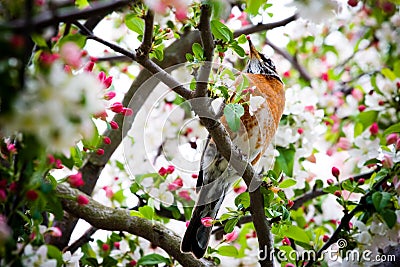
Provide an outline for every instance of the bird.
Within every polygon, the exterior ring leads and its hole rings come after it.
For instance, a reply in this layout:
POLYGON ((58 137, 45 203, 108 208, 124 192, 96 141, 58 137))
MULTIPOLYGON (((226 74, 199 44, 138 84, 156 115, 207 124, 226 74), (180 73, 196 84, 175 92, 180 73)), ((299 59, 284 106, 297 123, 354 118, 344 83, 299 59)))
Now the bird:
MULTIPOLYGON (((247 157, 248 162, 255 166, 266 150, 277 130, 285 105, 285 97, 284 84, 277 72, 273 61, 257 51, 249 37, 247 37, 250 49, 249 60, 243 74, 248 80, 251 94, 246 94, 240 101, 244 108, 244 113, 241 117, 241 127, 235 132, 228 127, 226 116, 222 116, 220 120, 226 129, 232 141, 247 157), (260 101, 257 109, 252 111, 248 104, 252 97, 256 97, 260 101)), ((197 258, 202 258, 206 252, 211 234, 212 226, 206 223, 205 219, 215 219, 223 201, 235 181, 241 177, 230 165, 228 161, 219 153, 213 139, 208 136, 201 158, 196 190, 198 197, 185 233, 181 243, 181 252, 186 253, 191 253, 197 258)), ((235 81, 234 86, 238 86, 244 78, 240 75, 235 81)))

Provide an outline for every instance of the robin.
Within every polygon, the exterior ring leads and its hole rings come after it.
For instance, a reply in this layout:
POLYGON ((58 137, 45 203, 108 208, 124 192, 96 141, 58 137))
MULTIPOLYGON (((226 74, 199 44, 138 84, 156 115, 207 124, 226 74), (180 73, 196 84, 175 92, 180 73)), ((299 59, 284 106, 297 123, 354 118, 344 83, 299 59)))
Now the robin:
MULTIPOLYGON (((245 95, 239 103, 243 103, 245 113, 241 118, 241 125, 238 131, 234 132, 230 130, 225 117, 221 117, 221 122, 227 130, 234 144, 246 155, 249 162, 254 166, 259 160, 269 145, 277 129, 285 104, 285 100, 284 85, 279 75, 277 74, 275 66, 271 59, 267 58, 262 54, 256 50, 249 37, 250 59, 246 68, 243 74, 248 80, 251 93, 245 95), (257 99, 258 104, 255 110, 248 105, 253 99, 257 99)), ((229 164, 229 162, 219 153, 213 140, 209 138, 206 143, 201 160, 197 184, 197 189, 200 189, 198 199, 194 208, 192 216, 182 241, 181 248, 182 252, 191 252, 198 258, 203 257, 206 252, 211 233, 212 228, 206 220, 215 219, 226 194, 231 189, 232 185, 240 176, 229 164)), ((235 82, 236 86, 241 83, 243 79, 241 75, 235 82)))

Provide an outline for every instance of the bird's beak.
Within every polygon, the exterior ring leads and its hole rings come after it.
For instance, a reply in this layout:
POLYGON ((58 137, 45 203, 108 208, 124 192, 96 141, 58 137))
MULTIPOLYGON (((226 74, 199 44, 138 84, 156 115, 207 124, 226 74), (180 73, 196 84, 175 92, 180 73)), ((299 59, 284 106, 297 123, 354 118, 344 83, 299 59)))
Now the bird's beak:
POLYGON ((250 58, 254 60, 255 59, 260 60, 261 62, 261 58, 258 52, 254 46, 251 40, 249 38, 248 40, 250 51, 250 58))

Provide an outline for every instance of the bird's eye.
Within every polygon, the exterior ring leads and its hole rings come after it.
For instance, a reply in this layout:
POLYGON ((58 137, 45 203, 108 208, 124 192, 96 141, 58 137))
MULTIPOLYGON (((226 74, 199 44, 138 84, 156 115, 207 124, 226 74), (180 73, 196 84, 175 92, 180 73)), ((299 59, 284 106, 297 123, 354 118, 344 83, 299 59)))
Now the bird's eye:
POLYGON ((267 58, 269 59, 266 59, 266 63, 272 68, 275 70, 275 66, 271 59, 267 58))

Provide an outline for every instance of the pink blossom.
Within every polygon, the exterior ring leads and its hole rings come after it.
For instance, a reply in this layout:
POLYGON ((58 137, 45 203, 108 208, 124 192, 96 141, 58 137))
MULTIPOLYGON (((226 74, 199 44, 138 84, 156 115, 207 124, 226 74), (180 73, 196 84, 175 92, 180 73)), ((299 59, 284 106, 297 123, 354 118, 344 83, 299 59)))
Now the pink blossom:
POLYGON ((122 103, 118 102, 114 102, 116 103, 113 103, 110 107, 111 110, 116 113, 121 113, 123 111, 123 107, 122 103))
POLYGON ((114 193, 111 187, 107 186, 104 186, 102 189, 105 191, 107 199, 108 198, 112 198, 114 194, 114 193))
POLYGON ((168 185, 168 190, 170 191, 174 191, 182 187, 183 186, 183 182, 181 178, 178 177, 178 178, 168 185))
POLYGON ((291 244, 291 241, 288 239, 290 238, 284 237, 282 241, 282 244, 288 246, 292 245, 291 244))
POLYGON ((114 128, 114 130, 119 128, 119 127, 118 123, 114 121, 110 121, 110 125, 113 130, 114 128))
POLYGON ((396 133, 391 133, 393 134, 389 134, 386 138, 387 145, 395 144, 399 137, 400 136, 396 133))
POLYGON ((64 59, 65 63, 73 67, 74 68, 79 68, 81 64, 81 53, 80 49, 75 43, 71 42, 67 42, 61 47, 60 52, 60 56, 64 59))
POLYGON ((17 150, 14 144, 8 144, 7 146, 7 150, 11 153, 13 154, 17 152, 17 150))
POLYGON ((110 92, 106 92, 104 95, 104 99, 106 100, 110 100, 113 99, 116 95, 117 94, 113 91, 108 91, 110 92))
POLYGON ((62 230, 61 232, 60 228, 56 227, 51 227, 49 228, 51 235, 52 236, 57 237, 61 237, 62 235, 62 230))
POLYGON ((54 54, 47 52, 42 52, 39 57, 39 61, 44 64, 44 65, 49 66, 55 61, 59 58, 59 56, 58 54, 54 54))
POLYGON ((338 142, 337 145, 340 148, 344 150, 346 150, 350 149, 352 145, 350 141, 346 138, 344 137, 340 137, 338 142))
POLYGON ((188 201, 192 200, 191 199, 189 192, 187 190, 183 190, 179 192, 178 195, 182 198, 188 201))
POLYGON ((163 167, 161 167, 158 172, 160 174, 158 175, 165 176, 167 173, 167 169, 163 167))
POLYGON ((187 19, 187 10, 185 6, 184 8, 180 8, 176 10, 175 15, 176 19, 179 21, 183 21, 187 19))
POLYGON ((106 89, 110 87, 112 83, 113 79, 113 77, 111 76, 107 77, 103 82, 103 83, 106 89))
POLYGON ((79 205, 87 205, 89 203, 89 199, 84 195, 78 195, 77 197, 77 201, 79 205))
POLYGON ((210 217, 203 217, 205 218, 201 218, 201 222, 205 227, 209 227, 213 226, 214 220, 210 217))
POLYGON ((107 144, 111 144, 111 140, 108 136, 104 136, 103 139, 103 143, 109 145, 107 144))
POLYGON ((333 176, 337 178, 340 174, 340 171, 337 167, 333 166, 331 171, 333 176))
POLYGON ((130 108, 126 108, 124 107, 122 111, 122 114, 125 116, 129 116, 133 115, 133 110, 130 108))
POLYGON ((351 94, 356 100, 360 101, 362 100, 364 96, 362 91, 358 89, 353 89, 351 93, 351 94))
POLYGON ((84 71, 88 72, 92 72, 93 68, 95 63, 92 61, 90 61, 85 65, 84 70, 84 71))
POLYGON ((233 190, 234 190, 235 193, 240 194, 246 191, 247 187, 243 185, 237 185, 239 186, 235 186, 233 190))
POLYGON ((69 176, 67 180, 68 180, 69 184, 73 187, 79 187, 84 185, 84 182, 82 178, 82 173, 80 172, 77 173, 69 176))
POLYGON ((225 239, 227 242, 231 242, 235 241, 238 237, 239 233, 235 230, 232 231, 232 232, 225 235, 225 239))
POLYGON ((391 157, 389 155, 385 154, 384 155, 384 159, 383 157, 382 163, 383 167, 388 168, 392 168, 393 166, 393 161, 391 157))
POLYGON ((372 136, 373 135, 377 135, 379 130, 378 124, 375 122, 370 126, 369 130, 372 136))

